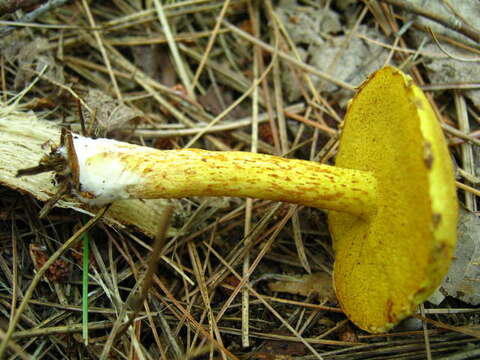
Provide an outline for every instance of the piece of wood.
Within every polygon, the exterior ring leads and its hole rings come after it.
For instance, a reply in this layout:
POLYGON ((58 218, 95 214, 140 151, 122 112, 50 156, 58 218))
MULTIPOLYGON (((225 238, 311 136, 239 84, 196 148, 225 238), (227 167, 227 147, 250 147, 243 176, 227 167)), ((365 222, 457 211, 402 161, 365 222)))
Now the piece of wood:
MULTIPOLYGON (((32 196, 41 201, 46 202, 55 194, 56 190, 53 180, 53 173, 44 173, 32 176, 16 177, 17 170, 25 168, 36 166, 41 158, 50 151, 51 146, 59 143, 61 129, 57 122, 39 119, 33 112, 22 112, 12 106, 0 106, 0 184, 7 187, 32 196)), ((116 226, 132 226, 148 236, 154 236, 157 232, 157 222, 167 203, 166 200, 124 200, 115 202, 108 211, 105 217, 106 221, 116 226)), ((95 214, 99 210, 88 207, 73 198, 59 200, 56 206, 73 209, 77 211, 91 215, 95 214)))

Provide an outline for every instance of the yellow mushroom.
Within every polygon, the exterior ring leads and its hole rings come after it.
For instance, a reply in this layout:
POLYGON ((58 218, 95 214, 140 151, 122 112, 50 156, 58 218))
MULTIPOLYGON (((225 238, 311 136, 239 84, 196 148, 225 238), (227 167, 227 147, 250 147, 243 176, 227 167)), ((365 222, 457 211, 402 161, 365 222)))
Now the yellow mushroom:
POLYGON ((424 301, 439 284, 448 269, 456 239, 457 204, 454 177, 447 147, 435 115, 422 91, 408 77, 392 67, 385 67, 374 74, 362 85, 348 108, 335 167, 308 161, 288 159, 267 155, 244 152, 217 152, 194 149, 162 151, 106 139, 90 139, 75 135, 70 144, 57 151, 56 156, 66 158, 78 196, 84 201, 93 205, 102 205, 118 199, 133 198, 178 198, 192 196, 229 196, 248 197, 295 203, 329 210, 329 225, 333 236, 336 255, 334 270, 334 285, 342 310, 357 326, 371 332, 384 332, 414 311, 417 305, 424 301))

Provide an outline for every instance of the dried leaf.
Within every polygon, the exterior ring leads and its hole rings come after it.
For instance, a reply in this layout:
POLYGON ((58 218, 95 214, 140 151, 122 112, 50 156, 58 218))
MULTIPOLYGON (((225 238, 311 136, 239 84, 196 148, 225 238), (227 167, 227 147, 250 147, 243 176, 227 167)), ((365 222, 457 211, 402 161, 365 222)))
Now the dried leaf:
MULTIPOLYGON (((96 126, 100 128, 100 132, 108 132, 122 127, 130 121, 143 115, 142 112, 131 108, 120 101, 115 99, 97 89, 91 88, 88 93, 85 100, 90 109, 94 112, 95 116, 96 126)), ((85 120, 88 124, 91 120, 91 114, 86 109, 82 109, 85 120)))
MULTIPOLYGON (((70 274, 71 270, 70 264, 65 260, 61 259, 57 259, 47 270, 44 276, 50 281, 57 282, 61 282, 66 280, 70 274)), ((37 271, 42 268, 46 261, 48 261, 48 256, 45 247, 33 243, 29 245, 29 250, 32 261, 37 271)))
MULTIPOLYGON (((167 52, 162 51, 162 47, 155 45, 148 45, 144 46, 132 46, 131 50, 135 60, 135 64, 144 72, 149 76, 156 80, 160 80, 160 75, 164 73, 166 67, 169 62, 169 57, 167 52)), ((163 84, 168 84, 170 85, 174 83, 175 75, 173 72, 173 78, 171 83, 165 83, 162 81, 163 84)))
POLYGON ((276 13, 288 32, 291 38, 296 44, 313 45, 318 45, 323 44, 324 40, 321 34, 330 33, 336 33, 342 30, 338 13, 334 12, 328 7, 299 6, 296 2, 283 1, 276 9, 276 13))
MULTIPOLYGON (((350 37, 348 34, 334 37, 329 41, 309 49, 310 58, 309 63, 315 67, 324 69, 333 77, 356 86, 360 85, 367 76, 378 69, 382 67, 389 55, 389 51, 365 41, 359 37, 350 37)), ((345 103, 351 98, 351 93, 343 89, 339 89, 336 85, 323 81, 313 75, 313 80, 317 89, 320 85, 327 92, 334 93, 339 99, 339 103, 345 103)), ((358 27, 358 33, 374 40, 386 41, 385 37, 363 25, 358 27)))
POLYGON ((303 344, 289 341, 285 341, 267 340, 259 352, 254 352, 252 355, 252 360, 293 360, 302 356, 306 355, 306 349, 303 344))
POLYGON ((474 305, 480 304, 480 222, 478 215, 461 208, 458 229, 458 241, 454 259, 451 267, 444 281, 441 286, 441 291, 444 295, 451 296, 468 303, 474 305))
POLYGON ((0 47, 6 60, 12 63, 16 63, 17 70, 15 74, 14 87, 18 89, 26 86, 36 74, 43 70, 45 66, 47 67, 43 76, 60 83, 64 83, 64 77, 63 68, 55 62, 55 57, 51 52, 46 50, 49 45, 48 39, 37 36, 33 39, 15 33, 0 41, 0 47))
MULTIPOLYGON (((478 62, 465 61, 457 60, 443 54, 436 43, 433 41, 431 35, 423 31, 415 30, 411 30, 412 40, 419 46, 421 46, 422 52, 427 53, 439 54, 439 56, 425 58, 424 65, 431 83, 435 84, 462 83, 479 82, 480 76, 478 62)), ((463 0, 461 1, 451 1, 448 3, 444 1, 433 1, 429 2, 429 12, 436 14, 441 17, 446 17, 461 22, 460 19, 471 26, 478 29, 480 25, 478 13, 479 0, 463 0), (459 15, 456 19, 452 9, 459 15)), ((436 36, 445 35, 462 43, 468 43, 475 47, 477 46, 474 41, 465 37, 459 33, 425 17, 409 13, 406 13, 407 18, 411 18, 416 23, 422 26, 430 28, 436 36)), ((439 38, 442 48, 454 57, 470 59, 478 59, 478 54, 470 51, 464 50, 460 47, 454 47, 439 38)), ((480 108, 480 90, 476 89, 462 91, 463 94, 472 101, 477 108, 480 108)), ((407 0, 414 5, 423 6, 424 0, 407 0)))
POLYGON ((286 281, 282 280, 268 283, 269 287, 272 291, 279 292, 302 295, 303 296, 307 296, 313 293, 317 293, 320 298, 327 300, 334 300, 335 296, 332 284, 332 279, 329 273, 322 272, 320 273, 315 273, 298 277, 293 281, 286 281))
POLYGON ((358 342, 358 336, 356 332, 351 326, 347 324, 342 328, 341 328, 339 332, 338 337, 340 341, 355 343, 358 342))

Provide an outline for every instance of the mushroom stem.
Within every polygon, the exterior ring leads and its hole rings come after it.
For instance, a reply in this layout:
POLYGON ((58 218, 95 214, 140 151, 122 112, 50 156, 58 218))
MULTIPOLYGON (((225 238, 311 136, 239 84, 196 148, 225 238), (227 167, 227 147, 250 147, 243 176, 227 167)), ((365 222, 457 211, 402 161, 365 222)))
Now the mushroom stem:
MULTIPOLYGON (((372 172, 338 168, 310 161, 289 159, 268 155, 244 152, 219 152, 194 149, 172 150, 159 150, 106 139, 89 139, 75 135, 73 140, 78 166, 70 164, 70 168, 78 168, 79 175, 80 195, 84 200, 94 205, 102 205, 120 198, 179 198, 193 196, 224 196, 247 197, 286 202, 344 212, 364 217, 375 211, 377 196, 377 181, 372 172)), ((71 154, 67 160, 71 163, 71 154)))

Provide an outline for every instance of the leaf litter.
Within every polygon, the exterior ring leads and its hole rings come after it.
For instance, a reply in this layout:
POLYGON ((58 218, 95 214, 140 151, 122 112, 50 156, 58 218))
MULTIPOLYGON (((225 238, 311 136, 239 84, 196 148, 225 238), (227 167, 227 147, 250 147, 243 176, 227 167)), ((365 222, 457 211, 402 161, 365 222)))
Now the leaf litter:
MULTIPOLYGON (((49 146, 41 122, 47 123, 52 134, 59 134, 59 126, 66 123, 80 132, 77 102, 80 98, 87 123, 97 120, 101 130, 137 143, 156 144, 164 131, 175 147, 185 146, 194 135, 183 135, 188 128, 203 128, 252 85, 254 79, 274 60, 276 69, 219 125, 234 125, 240 118, 249 120, 233 130, 206 133, 194 142, 195 147, 217 150, 249 150, 257 143, 259 151, 301 158, 331 159, 336 149, 334 133, 323 128, 337 129, 352 91, 312 73, 310 66, 354 87, 386 61, 414 74, 416 82, 428 89, 444 121, 455 127, 458 119, 450 95, 465 97, 473 138, 478 125, 478 62, 463 62, 444 54, 423 26, 424 17, 384 1, 364 3, 351 1, 267 1, 263 2, 202 0, 198 1, 144 2, 71 2, 52 9, 28 27, 20 26, 1 41, 2 122, 12 114, 12 98, 39 78, 13 109, 19 118, 33 116, 36 120, 26 129, 19 126, 21 122, 2 123, 0 145, 4 150, 0 170, 2 188, 0 265, 2 325, 3 332, 36 270, 28 251, 30 244, 37 244, 50 255, 75 232, 87 211, 74 202, 63 208, 55 208, 41 221, 38 212, 54 191, 49 178, 39 174, 31 180, 15 179, 15 170, 41 156, 49 146), (186 75, 191 82, 204 55, 209 54, 195 92, 198 99, 187 98, 188 83, 183 83, 165 34, 172 31, 186 75), (268 142, 255 131, 256 114, 251 110, 258 106, 268 125, 268 142), (54 105, 29 112, 27 104, 47 97, 54 105), (88 19, 87 6, 92 14, 101 37, 95 38, 88 19), (212 33, 223 6, 228 6, 218 33, 212 33), (164 11, 171 29, 164 28, 157 16, 164 11), (275 47, 295 59, 275 58, 275 47), (144 131, 155 131, 159 138, 142 138, 144 131), (286 106, 299 105, 291 116, 283 111, 286 106), (205 51, 210 38, 216 37, 210 52, 205 51), (117 83, 121 100, 113 87, 112 77, 117 83), (303 117, 322 127, 298 121, 303 117), (241 35, 247 29, 255 41, 241 35)), ((161 250, 158 276, 154 276, 149 295, 129 328, 121 330, 107 343, 113 325, 124 320, 117 315, 146 272, 148 257, 165 204, 155 208, 142 201, 134 210, 126 203, 118 205, 134 219, 129 222, 106 222, 91 231, 95 266, 90 275, 90 347, 84 347, 81 331, 78 260, 66 253, 58 264, 72 264, 67 280, 59 284, 38 283, 8 351, 22 357, 41 350, 47 358, 105 358, 103 353, 131 354, 135 357, 171 359, 221 357, 282 358, 416 358, 449 356, 478 346, 478 338, 430 324, 426 330, 394 331, 388 335, 370 335, 349 326, 333 301, 326 307, 315 293, 328 287, 327 277, 314 281, 316 274, 331 271, 332 251, 322 211, 300 208, 301 245, 292 241, 292 222, 280 223, 288 212, 260 200, 249 204, 239 199, 190 199, 175 200, 169 233, 161 250), (234 276, 231 269, 239 270, 259 255, 249 278, 257 294, 230 298, 242 279, 234 276), (273 291, 261 278, 266 274, 288 274, 300 281, 278 283, 283 293, 273 291), (285 327, 279 316, 297 329, 297 336, 285 327), (261 251, 270 234, 275 234, 271 247, 261 251), (306 260, 314 275, 305 275, 306 260), (249 347, 241 347, 244 338, 249 339, 249 347), (311 344, 317 353, 312 353, 304 344, 311 344), (249 312, 241 314, 247 303, 249 312)), ((477 214, 471 211, 460 224, 461 234, 470 241, 467 250, 458 250, 446 298, 438 305, 426 303, 426 314, 446 325, 474 329, 480 322, 475 308, 470 306, 479 292, 457 289, 475 276, 477 214)), ((463 58, 478 58, 478 46, 454 30, 430 23, 444 51, 463 58)), ((433 14, 447 15, 480 28, 472 1, 442 3, 441 8, 426 8, 433 14)), ((461 169, 476 168, 462 162, 460 144, 465 140, 450 134, 451 150, 461 169)), ((4 21, 23 19, 24 12, 35 11, 35 4, 23 10, 1 15, 4 21)), ((127 316, 140 308, 127 305, 127 316)), ((477 184, 460 178, 474 191, 477 184)))

